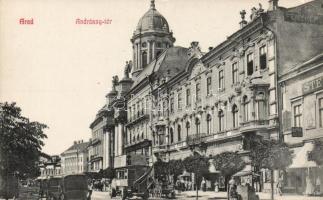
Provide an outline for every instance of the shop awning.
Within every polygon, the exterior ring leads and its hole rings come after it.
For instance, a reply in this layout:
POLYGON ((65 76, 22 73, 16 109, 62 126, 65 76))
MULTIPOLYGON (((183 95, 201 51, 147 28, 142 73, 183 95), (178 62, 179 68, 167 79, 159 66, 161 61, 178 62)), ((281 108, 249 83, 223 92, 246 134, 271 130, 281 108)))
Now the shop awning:
POLYGON ((250 171, 242 171, 238 172, 232 176, 237 177, 246 176, 250 175, 255 176, 260 176, 260 175, 254 172, 250 171))
POLYGON ((234 174, 233 177, 238 177, 251 175, 256 176, 260 176, 260 175, 252 171, 252 169, 250 165, 246 165, 242 170, 234 174))
POLYGON ((310 142, 306 142, 302 147, 294 148, 294 156, 292 164, 289 168, 304 168, 317 167, 317 164, 313 161, 309 161, 308 158, 308 153, 312 151, 314 148, 314 144, 310 142))

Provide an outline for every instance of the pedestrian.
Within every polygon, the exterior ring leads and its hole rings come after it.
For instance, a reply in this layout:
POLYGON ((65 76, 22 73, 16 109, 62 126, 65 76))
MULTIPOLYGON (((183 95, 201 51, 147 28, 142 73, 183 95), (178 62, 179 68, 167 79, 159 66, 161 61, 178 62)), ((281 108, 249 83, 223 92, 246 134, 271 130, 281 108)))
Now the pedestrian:
POLYGON ((308 172, 306 176, 305 183, 306 181, 306 183, 305 195, 309 195, 307 196, 313 195, 314 190, 314 186, 311 179, 310 172, 308 172))
POLYGON ((214 185, 215 189, 214 187, 215 191, 215 192, 219 192, 219 185, 218 181, 215 181, 214 185))
POLYGON ((277 185, 277 193, 281 196, 282 196, 283 182, 283 178, 282 174, 281 174, 278 180, 277 185))
POLYGON ((89 181, 88 188, 88 198, 87 196, 88 200, 92 199, 91 198, 93 187, 93 182, 91 181, 89 181))
POLYGON ((237 186, 235 184, 231 186, 230 189, 229 196, 229 200, 238 200, 237 186))
POLYGON ((315 183, 315 195, 319 196, 320 194, 321 196, 321 192, 320 189, 321 185, 320 176, 317 176, 315 183))

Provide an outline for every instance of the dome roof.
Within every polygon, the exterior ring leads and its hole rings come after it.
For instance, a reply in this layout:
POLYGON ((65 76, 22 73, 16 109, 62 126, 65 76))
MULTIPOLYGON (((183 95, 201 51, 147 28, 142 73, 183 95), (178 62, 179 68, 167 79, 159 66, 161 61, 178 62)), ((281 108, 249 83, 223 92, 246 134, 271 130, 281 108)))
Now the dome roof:
POLYGON ((155 5, 153 0, 152 0, 150 8, 141 18, 138 23, 135 33, 139 32, 152 31, 158 31, 165 32, 169 33, 169 27, 168 23, 164 17, 156 10, 155 5))

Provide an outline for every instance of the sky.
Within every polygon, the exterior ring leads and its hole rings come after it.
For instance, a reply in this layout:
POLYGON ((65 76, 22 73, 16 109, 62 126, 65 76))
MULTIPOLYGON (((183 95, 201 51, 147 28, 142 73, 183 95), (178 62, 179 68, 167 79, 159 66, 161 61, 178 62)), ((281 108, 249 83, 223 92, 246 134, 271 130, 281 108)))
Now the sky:
MULTIPOLYGON (((130 39, 140 18, 149 8, 150 0, 7 0, 0 0, 0 102, 15 102, 22 110, 22 114, 32 120, 44 123, 50 127, 44 131, 48 137, 45 141, 44 152, 52 155, 61 153, 73 144, 75 140, 88 140, 91 135, 90 124, 94 119, 97 112, 105 103, 105 96, 112 86, 111 77, 115 75, 123 76, 123 72, 126 61, 132 59, 132 51, 130 39), (94 25, 85 25, 75 24, 77 19, 110 19, 112 24, 94 25), (34 25, 20 25, 20 18, 33 19, 34 25)), ((198 41, 203 51, 207 51, 208 47, 215 46, 225 40, 225 38, 239 29, 240 11, 244 8, 247 12, 247 21, 252 7, 258 7, 258 3, 262 3, 264 10, 268 9, 268 0, 155 0, 156 8, 167 20, 176 40, 175 45, 186 47, 193 41, 198 41)), ((279 5, 285 7, 292 7, 307 2, 307 0, 280 0, 279 5)))

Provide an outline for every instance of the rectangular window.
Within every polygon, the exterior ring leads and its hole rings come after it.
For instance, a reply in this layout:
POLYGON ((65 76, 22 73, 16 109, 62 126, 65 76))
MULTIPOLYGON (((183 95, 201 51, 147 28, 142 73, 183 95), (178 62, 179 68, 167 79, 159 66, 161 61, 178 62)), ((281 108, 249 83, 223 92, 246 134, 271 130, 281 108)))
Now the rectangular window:
POLYGON ((232 66, 232 83, 234 84, 238 82, 238 70, 237 63, 233 63, 232 66))
POLYGON ((190 106, 191 104, 191 94, 190 89, 186 89, 186 106, 190 106))
POLYGON ((261 46, 263 47, 260 47, 259 51, 260 61, 259 59, 260 63, 260 69, 266 69, 267 67, 267 57, 266 50, 266 46, 261 46))
POLYGON ((140 105, 138 101, 137 103, 137 117, 141 116, 140 115, 140 105))
POLYGON ((319 121, 320 127, 323 127, 323 98, 320 98, 319 101, 319 117, 320 123, 319 121))
POLYGON ((302 119, 301 121, 302 114, 302 110, 301 105, 298 105, 294 106, 294 126, 297 127, 302 127, 302 119))
POLYGON ((167 114, 167 103, 164 99, 163 104, 163 109, 162 107, 163 111, 163 116, 166 116, 167 114))
POLYGON ((253 57, 253 53, 251 53, 247 55, 247 75, 249 76, 253 74, 254 68, 253 70, 254 66, 253 57))
POLYGON ((145 114, 144 113, 144 100, 142 100, 141 105, 141 115, 145 114))
POLYGON ((171 97, 170 102, 170 112, 173 113, 174 111, 174 99, 175 98, 171 97))
POLYGON ((220 70, 219 73, 219 89, 224 89, 224 74, 223 70, 220 70))
POLYGON ((130 106, 128 110, 129 112, 129 116, 128 114, 129 118, 129 121, 132 121, 132 108, 130 106))
POLYGON ((201 99, 201 92, 200 83, 197 83, 196 86, 196 101, 200 101, 201 99))
POLYGON ((211 77, 208 77, 207 80, 207 95, 211 95, 212 91, 212 81, 211 77))
POLYGON ((181 92, 179 93, 178 94, 178 109, 182 109, 182 96, 181 92))
POLYGON ((159 103, 158 106, 158 117, 160 117, 162 113, 161 110, 162 112, 161 103, 159 103))

